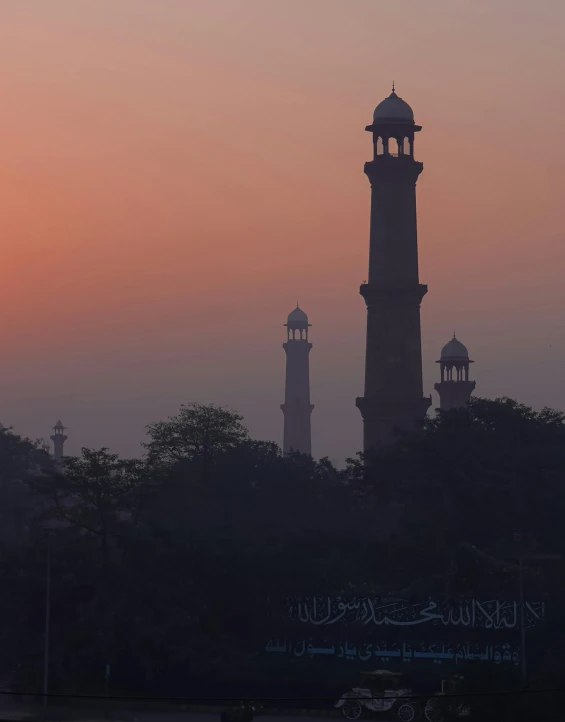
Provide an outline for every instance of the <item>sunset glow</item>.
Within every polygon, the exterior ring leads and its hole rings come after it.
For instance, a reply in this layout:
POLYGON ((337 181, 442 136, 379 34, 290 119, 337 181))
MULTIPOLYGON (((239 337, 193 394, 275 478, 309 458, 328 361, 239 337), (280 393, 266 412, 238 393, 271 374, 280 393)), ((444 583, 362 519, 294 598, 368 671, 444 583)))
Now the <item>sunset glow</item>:
POLYGON ((440 349, 456 331, 471 353, 477 396, 511 396, 531 405, 565 408, 564 364, 565 250, 563 199, 565 163, 562 27, 565 5, 557 0, 443 0, 379 2, 375 0, 48 0, 3 0, 0 33, 2 171, 0 181, 2 383, 0 387, 0 420, 26 436, 47 436, 58 417, 69 429, 68 453, 104 445, 126 455, 138 455, 146 424, 174 413, 182 402, 224 403, 242 412, 253 436, 281 441, 284 375, 283 324, 298 300, 310 319, 313 453, 340 462, 361 447, 361 417, 354 404, 363 387, 365 306, 358 287, 367 276, 369 188, 362 165, 372 157, 371 136, 363 130, 395 79, 397 93, 410 103, 423 130, 416 137, 416 157, 425 164, 418 188, 420 279, 430 288, 422 304, 424 392, 433 395, 440 349))

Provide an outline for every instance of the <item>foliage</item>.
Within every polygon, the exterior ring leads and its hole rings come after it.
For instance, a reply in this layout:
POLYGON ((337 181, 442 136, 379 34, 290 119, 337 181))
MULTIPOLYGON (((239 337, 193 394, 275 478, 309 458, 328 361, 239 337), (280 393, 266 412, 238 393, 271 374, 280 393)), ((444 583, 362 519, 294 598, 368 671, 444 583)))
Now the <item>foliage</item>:
POLYGON ((123 460, 105 448, 94 450, 83 448, 81 457, 65 457, 62 472, 54 474, 51 478, 42 478, 35 483, 34 488, 47 499, 51 501, 50 516, 97 536, 100 540, 103 553, 107 559, 109 551, 109 536, 126 517, 130 522, 136 522, 140 512, 139 504, 141 498, 138 492, 147 481, 146 466, 144 462, 134 459, 123 460))
POLYGON ((146 430, 151 440, 145 445, 151 462, 169 467, 183 460, 191 461, 200 467, 202 478, 207 481, 211 473, 211 468, 215 458, 220 454, 236 447, 248 438, 248 432, 242 423, 243 417, 231 410, 210 404, 206 405, 195 403, 182 405, 178 414, 166 420, 149 424, 146 430))
POLYGON ((24 542, 30 523, 43 507, 42 501, 32 495, 30 487, 32 482, 46 478, 54 469, 51 459, 40 447, 39 443, 16 435, 11 430, 0 425, 0 541, 10 544, 24 542))
MULTIPOLYGON (((383 593, 467 595, 515 594, 517 586, 516 556, 535 550, 565 553, 560 523, 565 513, 564 414, 547 409, 538 412, 508 399, 476 400, 466 409, 437 414, 419 435, 408 435, 367 459, 350 460, 345 470, 301 454, 283 455, 274 443, 250 439, 239 415, 222 407, 187 404, 175 417, 149 425, 145 460, 125 460, 105 449, 83 449, 80 457, 66 457, 63 469, 57 471, 36 445, 5 430, 0 431, 0 457, 3 461, 0 494, 8 479, 32 499, 27 536, 17 545, 0 544, 3 593, 0 597, 0 615, 12 621, 0 632, 0 669, 7 671, 21 664, 21 684, 34 691, 41 687, 46 544, 42 528, 48 515, 60 524, 52 533, 52 619, 51 678, 54 691, 102 691, 104 666, 112 664, 111 691, 176 694, 202 694, 202 681, 268 674, 257 655, 271 629, 267 602, 289 595, 383 593)), ((543 598, 565 599, 562 562, 528 564, 524 580, 529 592, 543 598)), ((553 668, 565 642, 558 618, 545 647, 553 668)))
POLYGON ((424 433, 404 436, 396 444, 373 455, 369 460, 368 472, 360 480, 359 469, 355 468, 354 480, 361 493, 379 498, 385 504, 403 506, 401 536, 409 535, 409 543, 415 548, 411 568, 429 576, 441 568, 445 573, 451 567, 451 582, 445 576, 446 592, 464 592, 465 588, 476 589, 479 583, 489 583, 493 574, 500 578, 500 563, 527 551, 565 553, 565 539, 560 532, 560 520, 565 514, 565 414, 547 408, 538 412, 511 399, 503 398, 498 400, 474 399, 466 408, 442 412, 428 420, 424 433))
POLYGON ((40 474, 53 469, 53 465, 47 453, 40 448, 40 444, 13 433, 11 429, 0 425, 0 487, 11 482, 20 481, 32 474, 40 474))

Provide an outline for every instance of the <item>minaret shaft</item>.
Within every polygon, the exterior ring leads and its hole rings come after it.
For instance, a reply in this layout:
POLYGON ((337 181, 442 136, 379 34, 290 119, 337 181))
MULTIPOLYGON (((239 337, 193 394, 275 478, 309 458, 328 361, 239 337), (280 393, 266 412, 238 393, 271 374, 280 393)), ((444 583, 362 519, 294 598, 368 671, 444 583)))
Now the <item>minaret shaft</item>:
POLYGON ((434 386, 440 398, 440 410, 446 410, 459 408, 463 408, 469 403, 472 393, 475 388, 476 381, 445 381, 434 384, 434 386))
POLYGON ((411 167, 396 168, 399 159, 392 157, 387 165, 385 157, 365 164, 365 172, 371 182, 371 206, 369 264, 369 283, 385 287, 418 284, 418 263, 415 182, 423 167, 422 163, 409 162, 411 167))
POLYGON ((311 413, 314 407, 310 402, 309 363, 309 352, 313 345, 305 341, 291 341, 283 344, 286 354, 286 368, 285 403, 281 406, 284 416, 283 450, 286 454, 294 450, 311 455, 311 413))
POLYGON ((289 341, 283 344, 286 356, 285 399, 285 404, 290 404, 296 401, 297 399, 309 406, 310 402, 309 356, 310 349, 312 348, 312 344, 304 340, 299 341, 289 341))

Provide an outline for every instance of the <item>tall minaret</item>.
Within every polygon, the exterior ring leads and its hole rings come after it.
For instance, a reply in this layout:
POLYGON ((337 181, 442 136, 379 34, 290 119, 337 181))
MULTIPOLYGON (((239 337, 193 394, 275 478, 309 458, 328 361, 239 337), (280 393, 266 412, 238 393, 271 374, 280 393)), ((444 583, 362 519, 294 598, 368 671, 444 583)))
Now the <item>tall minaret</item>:
POLYGON ((439 361, 441 372, 441 382, 435 384, 435 388, 440 396, 440 409, 444 410, 463 407, 468 403, 476 383, 469 380, 469 364, 474 362, 469 357, 467 348, 453 334, 453 338, 442 348, 439 361))
POLYGON ((423 397, 420 315, 420 305, 428 287, 419 283, 415 185, 424 165, 414 159, 414 134, 422 128, 415 125, 413 112, 409 105, 396 95, 394 91, 376 107, 372 125, 365 127, 373 136, 374 158, 363 167, 371 185, 370 245, 368 281, 359 288, 367 306, 366 364, 364 396, 356 400, 364 421, 364 451, 391 442, 397 430, 410 430, 422 425, 432 399, 423 397))
POLYGON ((57 464, 61 464, 64 456, 63 450, 65 441, 67 440, 67 436, 64 434, 65 428, 60 420, 55 425, 53 430, 54 434, 50 437, 53 443, 54 453, 54 459, 57 464))
POLYGON ((284 417, 283 453, 295 451, 311 455, 311 413, 314 407, 310 402, 309 361, 309 353, 312 345, 308 340, 308 316, 297 306, 288 316, 286 325, 287 331, 287 341, 283 344, 286 354, 286 369, 285 402, 281 406, 284 417))

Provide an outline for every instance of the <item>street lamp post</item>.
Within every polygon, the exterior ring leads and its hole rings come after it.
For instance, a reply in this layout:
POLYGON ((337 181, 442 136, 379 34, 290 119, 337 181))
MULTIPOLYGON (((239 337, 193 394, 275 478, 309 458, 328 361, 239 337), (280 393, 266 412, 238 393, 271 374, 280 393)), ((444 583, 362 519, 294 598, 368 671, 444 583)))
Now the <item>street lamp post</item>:
POLYGON ((44 666, 43 689, 43 706, 44 712, 47 708, 48 698, 49 664, 49 646, 50 624, 50 607, 51 567, 51 541, 48 535, 47 540, 46 584, 45 619, 44 648, 44 666))
POLYGON ((521 672, 522 684, 524 684, 526 677, 526 647, 525 624, 524 595, 523 572, 524 562, 523 557, 520 557, 518 561, 519 565, 519 593, 520 615, 520 642, 521 672))

